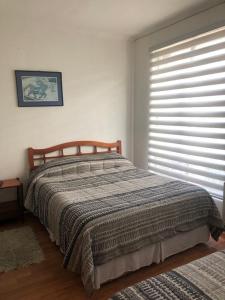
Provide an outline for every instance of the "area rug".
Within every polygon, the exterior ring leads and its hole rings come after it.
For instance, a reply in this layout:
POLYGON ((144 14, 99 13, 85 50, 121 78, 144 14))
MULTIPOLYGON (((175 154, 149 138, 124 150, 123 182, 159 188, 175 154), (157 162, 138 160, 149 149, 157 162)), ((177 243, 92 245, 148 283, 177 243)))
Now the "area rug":
POLYGON ((31 227, 27 226, 23 226, 16 229, 12 229, 3 231, 0 231, 0 272, 5 272, 27 266, 34 263, 38 263, 42 261, 44 257, 42 250, 39 245, 38 241, 31 227))

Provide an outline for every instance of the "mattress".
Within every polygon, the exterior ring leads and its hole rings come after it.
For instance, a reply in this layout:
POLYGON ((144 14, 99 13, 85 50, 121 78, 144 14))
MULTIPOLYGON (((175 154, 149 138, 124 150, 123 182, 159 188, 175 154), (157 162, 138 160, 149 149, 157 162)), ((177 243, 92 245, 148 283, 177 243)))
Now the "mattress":
POLYGON ((184 233, 205 225, 208 227, 213 238, 217 239, 224 227, 216 206, 209 194, 204 189, 191 184, 154 174, 134 167, 132 163, 117 153, 86 155, 53 160, 34 170, 31 174, 29 182, 27 195, 25 201, 25 207, 34 213, 51 233, 55 241, 64 255, 64 267, 70 270, 81 274, 83 283, 87 291, 91 292, 95 287, 95 272, 96 268, 125 255, 133 253, 151 245, 156 244, 164 240, 171 238, 180 233, 184 233))
POLYGON ((225 300, 225 250, 222 251, 219 251, 173 270, 148 279, 138 283, 119 292, 110 298, 110 300, 144 300, 148 299, 157 300, 159 299, 164 300, 206 300, 225 300))

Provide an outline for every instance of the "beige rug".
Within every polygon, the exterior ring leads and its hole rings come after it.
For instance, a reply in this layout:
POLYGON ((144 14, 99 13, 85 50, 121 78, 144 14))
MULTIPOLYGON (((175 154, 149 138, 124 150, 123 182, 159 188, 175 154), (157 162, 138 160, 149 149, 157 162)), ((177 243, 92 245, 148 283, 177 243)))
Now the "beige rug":
POLYGON ((0 231, 0 272, 6 272, 15 269, 27 266, 34 263, 38 263, 42 261, 44 257, 42 250, 39 245, 38 241, 32 229, 29 226, 19 227, 20 228, 10 230, 0 231))

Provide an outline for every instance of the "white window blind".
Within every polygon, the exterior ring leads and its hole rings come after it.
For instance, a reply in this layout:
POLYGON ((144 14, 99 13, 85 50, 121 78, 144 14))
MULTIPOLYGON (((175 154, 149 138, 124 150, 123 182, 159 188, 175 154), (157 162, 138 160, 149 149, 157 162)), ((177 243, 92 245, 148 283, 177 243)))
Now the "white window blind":
POLYGON ((223 198, 223 187, 225 179, 225 26, 167 46, 150 52, 150 90, 149 155, 149 169, 154 172, 201 185, 217 198, 223 198))

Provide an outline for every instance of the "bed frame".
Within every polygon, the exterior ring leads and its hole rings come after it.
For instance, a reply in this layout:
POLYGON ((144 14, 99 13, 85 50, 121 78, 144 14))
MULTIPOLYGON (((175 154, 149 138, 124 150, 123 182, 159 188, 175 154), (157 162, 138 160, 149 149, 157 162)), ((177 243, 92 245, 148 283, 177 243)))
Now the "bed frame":
MULTIPOLYGON (((95 280, 94 285, 97 290, 103 283, 117 278, 128 272, 137 270, 145 266, 149 266, 153 263, 158 263, 168 257, 192 247, 200 243, 207 243, 209 236, 209 232, 207 226, 203 226, 186 233, 181 233, 176 236, 151 245, 129 254, 123 255, 102 265, 96 267, 94 271, 95 273, 95 280)), ((121 155, 121 141, 119 140, 113 143, 109 143, 94 141, 74 141, 61 144, 52 147, 40 149, 29 148, 28 153, 30 170, 35 169, 38 165, 46 163, 48 160, 70 156, 76 156, 88 154, 109 153, 115 151, 121 155), (70 148, 70 153, 68 153, 68 148, 70 148)))
POLYGON ((49 160, 59 158, 73 156, 77 156, 89 154, 108 153, 115 151, 120 154, 122 153, 121 141, 119 140, 113 143, 109 143, 96 141, 74 141, 56 145, 51 147, 40 149, 36 149, 29 147, 28 150, 28 155, 30 171, 31 171, 40 165, 45 163, 49 160), (74 153, 67 154, 65 153, 67 148, 74 148, 74 153), (88 148, 92 148, 92 151, 86 152, 82 152, 82 147, 88 148), (101 149, 101 151, 98 150, 101 149))

